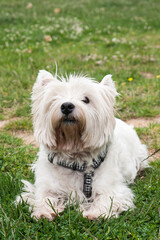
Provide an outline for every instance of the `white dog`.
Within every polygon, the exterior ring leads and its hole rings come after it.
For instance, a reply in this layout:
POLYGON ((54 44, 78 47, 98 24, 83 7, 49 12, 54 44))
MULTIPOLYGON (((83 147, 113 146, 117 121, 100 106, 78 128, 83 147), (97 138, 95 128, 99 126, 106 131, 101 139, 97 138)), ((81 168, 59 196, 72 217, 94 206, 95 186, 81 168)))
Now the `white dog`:
POLYGON ((106 217, 117 216, 122 212, 134 208, 133 199, 133 194, 127 184, 134 182, 137 172, 149 166, 147 160, 143 160, 147 157, 147 150, 145 145, 142 145, 133 127, 129 126, 122 121, 114 117, 114 108, 115 98, 118 94, 116 90, 115 85, 110 75, 105 76, 100 83, 83 76, 71 75, 65 79, 64 77, 58 79, 45 70, 41 70, 33 87, 32 100, 32 108, 35 138, 40 145, 40 150, 38 154, 38 159, 33 166, 35 174, 35 182, 33 185, 27 181, 23 181, 25 186, 24 191, 17 200, 21 202, 21 198, 30 205, 32 210, 32 216, 36 218, 47 218, 51 220, 59 213, 63 211, 66 205, 71 199, 73 203, 78 201, 84 217, 94 219, 100 216, 106 217))

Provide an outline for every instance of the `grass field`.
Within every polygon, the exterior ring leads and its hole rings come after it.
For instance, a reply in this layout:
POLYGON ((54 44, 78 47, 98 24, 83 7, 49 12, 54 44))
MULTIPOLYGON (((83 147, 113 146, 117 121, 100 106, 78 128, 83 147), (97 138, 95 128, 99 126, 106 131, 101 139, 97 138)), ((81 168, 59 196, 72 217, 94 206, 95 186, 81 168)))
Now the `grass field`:
MULTIPOLYGON (((116 108, 117 116, 125 120, 139 117, 152 118, 160 114, 160 0, 96 0, 65 0, 47 0, 43 1, 33 0, 29 3, 25 0, 0 0, 0 7, 0 121, 10 120, 4 128, 0 130, 0 226, 0 239, 28 239, 101 239, 140 239, 151 240, 160 239, 159 221, 160 207, 159 201, 160 197, 160 163, 159 159, 151 163, 152 167, 139 176, 131 187, 135 195, 135 203, 136 207, 134 211, 124 213, 117 219, 91 221, 83 218, 81 213, 76 207, 68 206, 64 213, 52 222, 45 220, 36 221, 31 218, 26 203, 16 208, 14 204, 15 197, 22 189, 21 179, 27 179, 33 181, 33 176, 28 165, 34 161, 38 149, 32 145, 27 145, 20 139, 12 135, 19 131, 32 133, 32 124, 30 110, 30 95, 33 84, 40 69, 46 69, 54 74, 56 61, 59 75, 66 73, 75 72, 87 74, 99 81, 108 73, 112 74, 120 96, 117 100, 116 108)), ((139 136, 152 152, 160 148, 160 122, 137 129, 139 136)))

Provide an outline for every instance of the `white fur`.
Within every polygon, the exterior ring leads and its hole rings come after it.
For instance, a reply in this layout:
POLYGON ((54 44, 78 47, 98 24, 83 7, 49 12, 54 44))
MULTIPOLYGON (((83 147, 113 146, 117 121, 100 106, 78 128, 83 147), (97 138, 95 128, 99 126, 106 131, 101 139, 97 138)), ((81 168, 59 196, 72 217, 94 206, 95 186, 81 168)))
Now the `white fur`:
MULTIPOLYGON (((32 108, 35 138, 40 143, 40 150, 38 154, 38 159, 33 166, 35 174, 35 182, 33 185, 26 181, 23 181, 25 186, 24 191, 16 200, 21 202, 21 198, 33 207, 32 216, 38 218, 45 217, 50 219, 54 218, 57 213, 63 211, 67 202, 71 199, 73 201, 79 201, 80 207, 83 212, 84 217, 88 217, 90 219, 94 219, 100 216, 108 217, 113 216, 118 216, 121 212, 134 208, 133 199, 133 194, 128 184, 133 182, 138 172, 148 166, 147 160, 143 161, 147 156, 147 147, 141 143, 134 129, 126 124, 122 121, 114 118, 114 108, 115 98, 117 94, 115 86, 110 75, 105 76, 100 83, 86 77, 74 75, 70 75, 67 79, 63 77, 59 80, 46 71, 41 70, 36 81, 33 88, 32 99, 32 108), (62 157, 69 161, 74 157, 74 161, 85 161, 89 164, 92 160, 95 157, 105 149, 108 144, 108 153, 103 163, 95 171, 92 186, 92 196, 89 202, 83 192, 83 173, 55 165, 49 162, 47 157, 49 152, 56 152, 62 157), (65 102, 71 102, 75 105, 75 109, 72 115, 81 124, 77 127, 81 128, 80 135, 75 137, 73 132, 71 124, 69 133, 65 125, 66 137, 66 144, 63 142, 62 146, 57 147, 56 129, 63 116, 60 107, 65 102), (70 135, 72 133, 75 140, 79 137, 77 145, 75 148, 70 135), (82 102, 86 96, 91 100, 88 104, 82 102)), ((73 126, 77 130, 76 126, 73 126)))

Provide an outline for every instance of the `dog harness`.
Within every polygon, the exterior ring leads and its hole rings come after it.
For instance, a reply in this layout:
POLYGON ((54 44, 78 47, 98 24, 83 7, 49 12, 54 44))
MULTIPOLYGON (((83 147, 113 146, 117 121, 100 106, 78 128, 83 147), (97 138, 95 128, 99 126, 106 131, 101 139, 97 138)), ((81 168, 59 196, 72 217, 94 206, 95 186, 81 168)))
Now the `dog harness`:
POLYGON ((68 163, 64 160, 59 160, 59 159, 55 162, 54 160, 56 153, 49 153, 48 155, 48 159, 50 163, 58 165, 62 167, 70 169, 70 170, 82 172, 84 173, 84 177, 83 192, 86 197, 86 198, 90 198, 92 195, 92 177, 93 179, 95 169, 97 169, 101 164, 104 160, 106 156, 108 151, 108 147, 106 147, 106 150, 102 153, 100 153, 97 157, 92 159, 92 163, 91 168, 88 167, 86 162, 82 163, 84 164, 77 163, 79 162, 74 162, 68 163))

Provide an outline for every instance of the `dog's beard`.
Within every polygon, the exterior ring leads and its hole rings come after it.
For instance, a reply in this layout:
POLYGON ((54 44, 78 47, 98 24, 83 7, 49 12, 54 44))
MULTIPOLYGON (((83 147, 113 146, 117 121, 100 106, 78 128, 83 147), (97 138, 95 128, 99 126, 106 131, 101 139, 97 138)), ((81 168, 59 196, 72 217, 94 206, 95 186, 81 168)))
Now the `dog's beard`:
POLYGON ((84 123, 73 117, 69 118, 62 118, 59 124, 55 130, 56 130, 56 142, 57 150, 60 151, 65 151, 75 153, 81 151, 83 147, 83 143, 81 139, 82 133, 84 129, 84 123))

